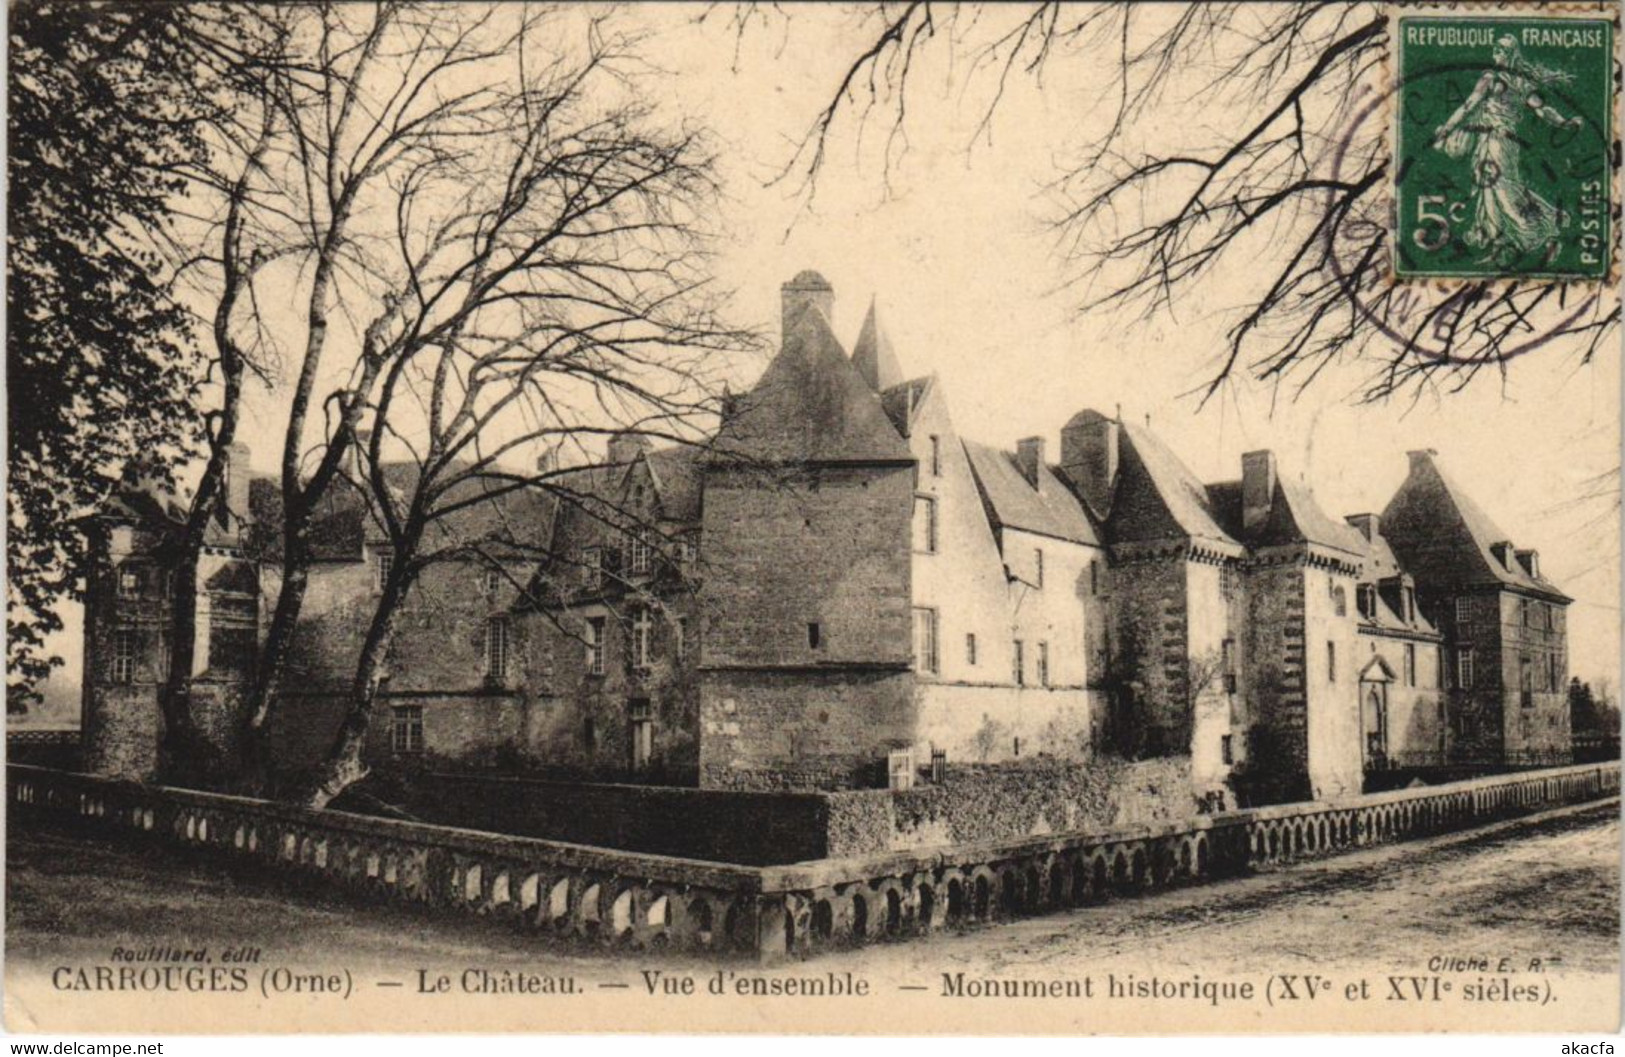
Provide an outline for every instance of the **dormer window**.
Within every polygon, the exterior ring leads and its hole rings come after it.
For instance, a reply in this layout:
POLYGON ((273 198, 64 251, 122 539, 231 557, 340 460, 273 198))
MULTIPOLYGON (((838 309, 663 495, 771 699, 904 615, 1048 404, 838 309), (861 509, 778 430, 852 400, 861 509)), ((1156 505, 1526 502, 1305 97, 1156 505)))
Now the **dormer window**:
POLYGON ((1402 589, 1402 596, 1404 611, 1404 617, 1407 623, 1415 623, 1417 618, 1416 611, 1415 588, 1407 584, 1402 589))
POLYGON ((1376 589, 1374 585, 1362 584, 1357 588, 1357 604, 1360 615, 1367 620, 1374 620, 1376 615, 1376 589))
POLYGON ((639 537, 635 537, 629 542, 628 565, 630 573, 634 575, 648 574, 651 564, 651 555, 652 549, 647 541, 639 537))

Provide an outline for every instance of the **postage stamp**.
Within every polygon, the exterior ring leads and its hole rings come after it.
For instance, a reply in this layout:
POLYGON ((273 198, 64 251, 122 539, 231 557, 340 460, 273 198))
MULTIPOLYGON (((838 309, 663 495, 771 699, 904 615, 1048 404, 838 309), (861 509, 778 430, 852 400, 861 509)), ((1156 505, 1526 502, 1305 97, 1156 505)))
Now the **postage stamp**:
POLYGON ((1608 20, 1532 14, 1518 17, 1400 16, 1397 35, 1396 192, 1394 271, 1400 278, 1605 278, 1612 248, 1613 25, 1608 20))

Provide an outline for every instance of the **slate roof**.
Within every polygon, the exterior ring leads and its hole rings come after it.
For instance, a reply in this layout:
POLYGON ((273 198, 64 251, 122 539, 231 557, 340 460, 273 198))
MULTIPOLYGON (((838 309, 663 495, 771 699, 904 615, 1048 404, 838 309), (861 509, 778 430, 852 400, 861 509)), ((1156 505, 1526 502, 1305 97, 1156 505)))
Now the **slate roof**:
POLYGON ((964 447, 990 519, 998 526, 1028 531, 1060 539, 1096 545, 1101 544, 1100 536, 1080 501, 1063 480, 1057 467, 1039 467, 1041 489, 1035 489, 1022 473, 1012 453, 970 441, 963 441, 964 447))
POLYGON ((1242 505, 1242 481, 1228 481, 1208 485, 1209 508, 1215 520, 1228 535, 1252 547, 1258 547, 1306 542, 1344 551, 1352 555, 1364 555, 1368 546, 1360 533, 1347 523, 1336 521, 1324 512, 1307 485, 1277 473, 1277 483, 1269 514, 1263 523, 1250 533, 1244 528, 1242 505))
POLYGON ((702 489, 700 473, 703 454, 699 449, 688 447, 662 449, 647 453, 647 460, 660 500, 663 515, 672 521, 695 522, 700 521, 702 489))
POLYGON ((1515 559, 1508 565, 1501 562, 1490 549, 1494 544, 1511 539, 1491 518, 1440 469, 1432 452, 1412 452, 1410 473, 1381 515, 1382 526, 1402 564, 1420 579, 1450 586, 1498 585, 1527 591, 1565 602, 1570 600, 1550 579, 1529 575, 1515 559))
POLYGON ((885 390, 881 395, 883 409, 894 426, 905 437, 911 434, 913 417, 923 403, 928 392, 936 383, 936 375, 931 375, 900 383, 885 390))
POLYGON ((1165 445, 1146 428, 1126 422, 1121 424, 1120 468, 1107 525, 1112 542, 1140 542, 1188 538, 1237 548, 1240 544, 1216 521, 1209 491, 1165 445))
POLYGON ((884 412, 879 394, 868 385, 846 354, 821 311, 805 306, 790 321, 782 348, 751 391, 737 398, 735 409, 720 428, 716 445, 721 456, 774 464, 818 462, 911 463, 914 459, 903 439, 884 412))
MULTIPOLYGON (((489 502, 475 502, 430 525, 424 546, 429 551, 451 542, 479 540, 494 551, 510 550, 515 557, 533 554, 548 545, 559 500, 543 488, 524 488, 504 493, 502 482, 474 479, 460 482, 439 502, 454 503, 477 497, 484 491, 495 492, 489 502)), ((365 498, 348 479, 337 478, 320 499, 309 530, 313 556, 320 561, 361 561, 367 544, 385 540, 384 527, 373 519, 365 498)), ((250 484, 250 507, 253 515, 246 547, 261 560, 281 560, 282 503, 279 482, 261 476, 250 484)), ((385 477, 391 486, 406 495, 413 486, 419 470, 415 464, 402 462, 385 465, 385 477)))
POLYGON ((883 392, 902 383, 904 376, 891 340, 879 320, 876 302, 872 299, 852 355, 854 367, 876 392, 883 392))

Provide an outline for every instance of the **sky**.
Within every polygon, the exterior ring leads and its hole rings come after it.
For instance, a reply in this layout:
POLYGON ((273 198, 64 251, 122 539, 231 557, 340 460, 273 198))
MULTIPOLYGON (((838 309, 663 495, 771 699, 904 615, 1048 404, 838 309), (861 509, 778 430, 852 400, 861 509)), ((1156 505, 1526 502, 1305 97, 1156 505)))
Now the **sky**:
MULTIPOLYGON (((867 44, 859 18, 835 8, 792 5, 737 34, 725 10, 689 5, 633 5, 624 16, 649 34, 658 67, 648 83, 672 111, 709 125, 716 137, 725 189, 713 220, 722 232, 717 282, 734 291, 734 320, 776 331, 780 284, 807 267, 821 272, 835 288, 834 327, 850 346, 873 298, 907 374, 938 374, 960 432, 971 439, 1012 447, 1018 438, 1043 435, 1057 452, 1060 425, 1084 407, 1146 419, 1198 476, 1207 481, 1236 479, 1243 451, 1273 449, 1283 473, 1304 478, 1331 515, 1381 510, 1406 474, 1406 451, 1426 447, 1520 547, 1539 549, 1544 572, 1576 600, 1570 610, 1571 671, 1585 679, 1614 678, 1620 664, 1619 565, 1620 355, 1616 344, 1588 366, 1559 342, 1462 391, 1364 405, 1356 401, 1370 368, 1356 363, 1329 368, 1302 395, 1240 380, 1203 406, 1190 392, 1208 380, 1240 295, 1226 274, 1186 289, 1171 311, 1150 319, 1078 311, 1078 299, 1054 291, 1063 277, 1044 224, 1044 188, 1079 131, 1102 118, 1104 64, 1082 58, 1052 68, 1043 81, 1012 78, 990 124, 980 127, 987 82, 946 61, 927 61, 916 72, 904 140, 887 140, 887 124, 839 125, 810 204, 796 172, 780 180, 802 134, 835 90, 855 49, 867 44), (1612 495, 1583 500, 1612 473, 1612 495)), ((283 408, 276 394, 257 393, 247 419, 256 469, 271 472, 283 408)), ((1181 111, 1176 95, 1158 126, 1136 131, 1139 139, 1194 134, 1206 119, 1199 97, 1181 111)), ((741 386, 766 364, 760 356, 737 366, 741 386)))

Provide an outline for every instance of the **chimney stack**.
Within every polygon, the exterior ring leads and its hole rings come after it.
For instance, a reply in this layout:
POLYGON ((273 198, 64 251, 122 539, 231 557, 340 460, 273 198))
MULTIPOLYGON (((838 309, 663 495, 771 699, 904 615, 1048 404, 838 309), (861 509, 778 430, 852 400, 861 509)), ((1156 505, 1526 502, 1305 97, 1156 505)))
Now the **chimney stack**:
POLYGON ((1017 441, 1017 464, 1022 474, 1031 486, 1042 491, 1041 470, 1045 461, 1045 440, 1041 437, 1030 437, 1017 441))
POLYGON ((782 313, 781 335, 787 335, 793 320, 805 306, 811 306, 821 312, 828 321, 832 318, 834 292, 832 287, 822 275, 812 270, 804 270, 796 275, 793 279, 781 286, 782 313))
POLYGON ((1262 527, 1269 517, 1277 484, 1277 468, 1273 451, 1264 450, 1245 453, 1242 457, 1242 475, 1243 529, 1250 533, 1262 527))
POLYGON ((223 527, 232 535, 239 535, 250 517, 249 498, 251 478, 251 450, 244 442, 236 441, 229 446, 226 453, 225 476, 221 493, 220 516, 223 527))
POLYGON ((1431 467, 1433 458, 1437 456, 1437 451, 1433 449, 1418 449, 1406 453, 1409 460, 1409 472, 1413 475, 1424 469, 1431 467))
POLYGON ((1379 519, 1378 515, 1371 513, 1362 513, 1347 516, 1345 520, 1358 531, 1367 541, 1371 541, 1378 533, 1379 519))
POLYGON ((1061 434, 1061 465, 1064 472, 1098 519, 1103 519, 1108 515, 1119 469, 1120 453, 1120 423, 1094 410, 1084 410, 1075 415, 1064 427, 1061 434))

